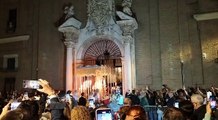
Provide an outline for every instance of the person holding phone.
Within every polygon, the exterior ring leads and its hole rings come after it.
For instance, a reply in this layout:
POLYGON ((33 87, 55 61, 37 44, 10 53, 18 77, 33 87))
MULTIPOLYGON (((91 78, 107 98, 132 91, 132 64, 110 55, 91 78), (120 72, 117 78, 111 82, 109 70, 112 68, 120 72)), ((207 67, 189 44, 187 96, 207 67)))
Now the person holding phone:
POLYGON ((49 102, 50 100, 49 107, 51 111, 51 120, 66 120, 66 117, 64 116, 64 112, 66 104, 65 104, 59 100, 59 99, 55 91, 51 86, 47 80, 39 79, 38 82, 40 86, 41 84, 42 88, 38 89, 36 89, 40 92, 44 92, 42 93, 48 94, 49 102))
POLYGON ((0 116, 0 120, 1 120, 3 116, 7 114, 10 110, 9 111, 10 106, 13 101, 14 100, 10 100, 3 108, 1 113, 0 116))
POLYGON ((95 115, 96 120, 112 120, 112 112, 110 108, 98 108, 97 110, 96 108, 95 115))
POLYGON ((88 97, 89 107, 90 108, 94 109, 95 107, 95 99, 93 91, 92 93, 91 91, 88 97))
POLYGON ((21 103, 22 102, 15 101, 11 103, 10 108, 11 110, 15 110, 21 103))
POLYGON ((204 117, 203 120, 210 120, 211 118, 212 111, 211 106, 211 102, 209 101, 206 106, 206 112, 204 117))

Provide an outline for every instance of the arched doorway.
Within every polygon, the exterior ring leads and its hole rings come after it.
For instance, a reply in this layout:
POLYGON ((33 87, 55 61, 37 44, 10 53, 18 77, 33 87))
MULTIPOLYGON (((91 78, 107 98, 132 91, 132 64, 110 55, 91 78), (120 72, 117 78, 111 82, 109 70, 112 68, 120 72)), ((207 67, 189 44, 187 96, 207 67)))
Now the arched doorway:
POLYGON ((102 95, 106 94, 106 93, 110 94, 112 90, 118 86, 122 89, 122 71, 121 52, 117 44, 116 45, 113 41, 106 39, 101 39, 89 45, 89 46, 86 50, 83 57, 83 67, 81 67, 77 68, 77 75, 80 76, 80 81, 79 79, 80 86, 79 88, 81 92, 86 92, 88 93, 96 89, 99 89, 102 95))
POLYGON ((84 55, 85 66, 86 65, 105 65, 113 67, 121 66, 121 52, 119 48, 113 41, 109 40, 100 40, 90 45, 86 51, 84 55))

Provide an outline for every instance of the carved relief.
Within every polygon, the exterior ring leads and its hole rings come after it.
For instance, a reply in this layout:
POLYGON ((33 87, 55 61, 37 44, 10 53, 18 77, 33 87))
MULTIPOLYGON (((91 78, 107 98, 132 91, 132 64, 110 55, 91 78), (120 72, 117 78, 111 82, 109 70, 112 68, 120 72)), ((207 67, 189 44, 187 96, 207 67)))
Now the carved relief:
POLYGON ((73 17, 74 13, 74 6, 70 5, 72 6, 65 6, 64 11, 65 16, 65 20, 71 17, 73 17))
POLYGON ((108 26, 110 18, 112 17, 114 13, 113 8, 114 8, 113 5, 113 0, 90 0, 89 3, 88 10, 90 19, 92 20, 96 27, 97 31, 101 33, 102 31, 103 33, 103 29, 108 26))
POLYGON ((123 10, 123 12, 131 16, 132 16, 131 5, 132 7, 132 0, 123 0, 122 4, 123 10))
POLYGON ((65 41, 64 44, 65 44, 67 48, 73 48, 75 45, 75 43, 71 41, 65 41))

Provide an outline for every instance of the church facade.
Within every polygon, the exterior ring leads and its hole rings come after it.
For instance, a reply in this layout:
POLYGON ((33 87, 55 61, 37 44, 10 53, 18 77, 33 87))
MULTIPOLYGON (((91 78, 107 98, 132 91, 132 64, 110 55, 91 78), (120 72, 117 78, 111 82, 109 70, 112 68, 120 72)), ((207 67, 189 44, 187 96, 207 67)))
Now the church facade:
POLYGON ((167 84, 170 88, 175 89, 192 86, 208 87, 212 85, 217 87, 218 53, 218 9, 217 7, 218 1, 190 0, 170 0, 166 1, 154 0, 88 0, 78 1, 74 0, 68 1, 49 0, 45 1, 35 0, 31 2, 27 0, 1 0, 0 5, 0 82, 0 91, 16 90, 22 89, 23 85, 23 80, 38 79, 40 78, 48 80, 55 89, 89 91, 92 89, 97 89, 108 90, 118 86, 122 88, 124 93, 127 90, 144 88, 148 86, 154 89, 160 89, 163 84, 167 84))

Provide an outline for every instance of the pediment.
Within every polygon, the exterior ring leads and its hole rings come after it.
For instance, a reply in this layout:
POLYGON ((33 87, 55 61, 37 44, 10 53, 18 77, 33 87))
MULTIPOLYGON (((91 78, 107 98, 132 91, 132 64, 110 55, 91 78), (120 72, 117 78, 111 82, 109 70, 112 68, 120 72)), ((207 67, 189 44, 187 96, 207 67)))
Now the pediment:
POLYGON ((72 30, 76 29, 79 30, 81 26, 81 22, 76 19, 72 17, 68 19, 67 19, 63 24, 59 26, 58 30, 62 32, 67 29, 71 30, 72 28, 72 30))

